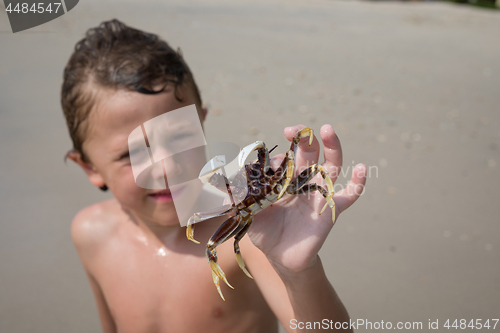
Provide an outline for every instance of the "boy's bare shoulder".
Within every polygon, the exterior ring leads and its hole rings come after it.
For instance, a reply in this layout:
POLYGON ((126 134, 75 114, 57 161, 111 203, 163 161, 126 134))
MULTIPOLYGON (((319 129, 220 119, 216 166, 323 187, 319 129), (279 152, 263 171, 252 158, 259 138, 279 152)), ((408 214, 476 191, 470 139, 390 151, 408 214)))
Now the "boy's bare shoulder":
POLYGON ((124 213, 115 198, 107 201, 94 204, 83 209, 74 217, 71 227, 71 233, 73 241, 80 255, 84 254, 88 255, 92 252, 98 251, 101 246, 114 235, 118 227, 118 221, 124 213))

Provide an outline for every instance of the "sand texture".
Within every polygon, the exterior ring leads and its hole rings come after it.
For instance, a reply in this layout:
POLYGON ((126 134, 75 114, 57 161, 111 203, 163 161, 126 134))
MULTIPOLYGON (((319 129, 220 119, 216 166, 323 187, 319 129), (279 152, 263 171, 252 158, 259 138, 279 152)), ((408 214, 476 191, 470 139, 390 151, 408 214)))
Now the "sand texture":
POLYGON ((345 171, 349 172, 360 161, 371 167, 366 192, 355 206, 341 216, 320 253, 330 279, 353 319, 423 322, 426 333, 428 320, 499 318, 500 304, 500 224, 498 219, 500 175, 500 12, 436 2, 280 1, 182 1, 106 2, 83 0, 70 12, 58 19, 26 31, 12 35, 3 6, 0 15, 0 332, 99 332, 100 326, 93 297, 70 237, 70 221, 81 208, 109 197, 92 186, 77 165, 62 162, 70 144, 59 101, 62 72, 74 45, 88 28, 115 17, 134 27, 159 34, 175 47, 180 47, 195 76, 210 113, 204 127, 209 141, 231 141, 243 146, 261 139, 281 153, 288 149, 282 128, 301 123, 318 131, 323 123, 332 123, 343 143, 345 171))

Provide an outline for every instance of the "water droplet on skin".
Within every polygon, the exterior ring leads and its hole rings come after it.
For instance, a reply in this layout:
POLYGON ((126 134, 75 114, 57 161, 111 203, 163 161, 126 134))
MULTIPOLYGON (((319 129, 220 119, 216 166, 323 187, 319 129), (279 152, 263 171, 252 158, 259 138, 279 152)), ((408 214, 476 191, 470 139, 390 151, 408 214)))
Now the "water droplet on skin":
POLYGON ((164 247, 160 248, 157 250, 157 254, 160 256, 164 257, 166 256, 166 252, 164 248, 162 248, 164 247))
POLYGON ((147 246, 149 245, 149 244, 145 235, 141 235, 137 236, 137 239, 142 243, 147 246))

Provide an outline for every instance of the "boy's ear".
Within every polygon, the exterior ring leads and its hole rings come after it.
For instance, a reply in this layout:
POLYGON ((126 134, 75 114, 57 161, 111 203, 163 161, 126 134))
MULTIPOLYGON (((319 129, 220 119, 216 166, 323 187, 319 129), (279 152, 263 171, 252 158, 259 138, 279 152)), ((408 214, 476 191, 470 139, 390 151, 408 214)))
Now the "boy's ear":
POLYGON ((87 175, 88 178, 91 183, 95 186, 101 188, 105 186, 105 183, 102 177, 97 171, 93 165, 89 162, 84 161, 80 153, 75 151, 72 151, 68 152, 67 157, 73 161, 81 167, 87 175))

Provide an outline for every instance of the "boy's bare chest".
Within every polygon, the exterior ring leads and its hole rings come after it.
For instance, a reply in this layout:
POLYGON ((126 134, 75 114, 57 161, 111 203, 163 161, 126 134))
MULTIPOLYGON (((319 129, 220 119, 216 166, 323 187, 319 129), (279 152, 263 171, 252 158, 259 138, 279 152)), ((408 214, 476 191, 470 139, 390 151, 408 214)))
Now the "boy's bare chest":
POLYGON ((247 331, 252 320, 261 320, 274 317, 265 303, 256 284, 242 273, 235 260, 232 245, 228 243, 219 247, 219 260, 235 290, 222 286, 227 302, 221 300, 212 281, 211 271, 204 254, 204 246, 198 245, 201 251, 193 253, 172 252, 162 248, 138 247, 127 247, 123 249, 113 249, 122 253, 109 253, 109 259, 103 258, 96 275, 118 327, 124 332, 170 332, 187 332, 201 330, 208 332, 212 329, 220 331, 238 331, 238 327, 243 325, 247 331))

